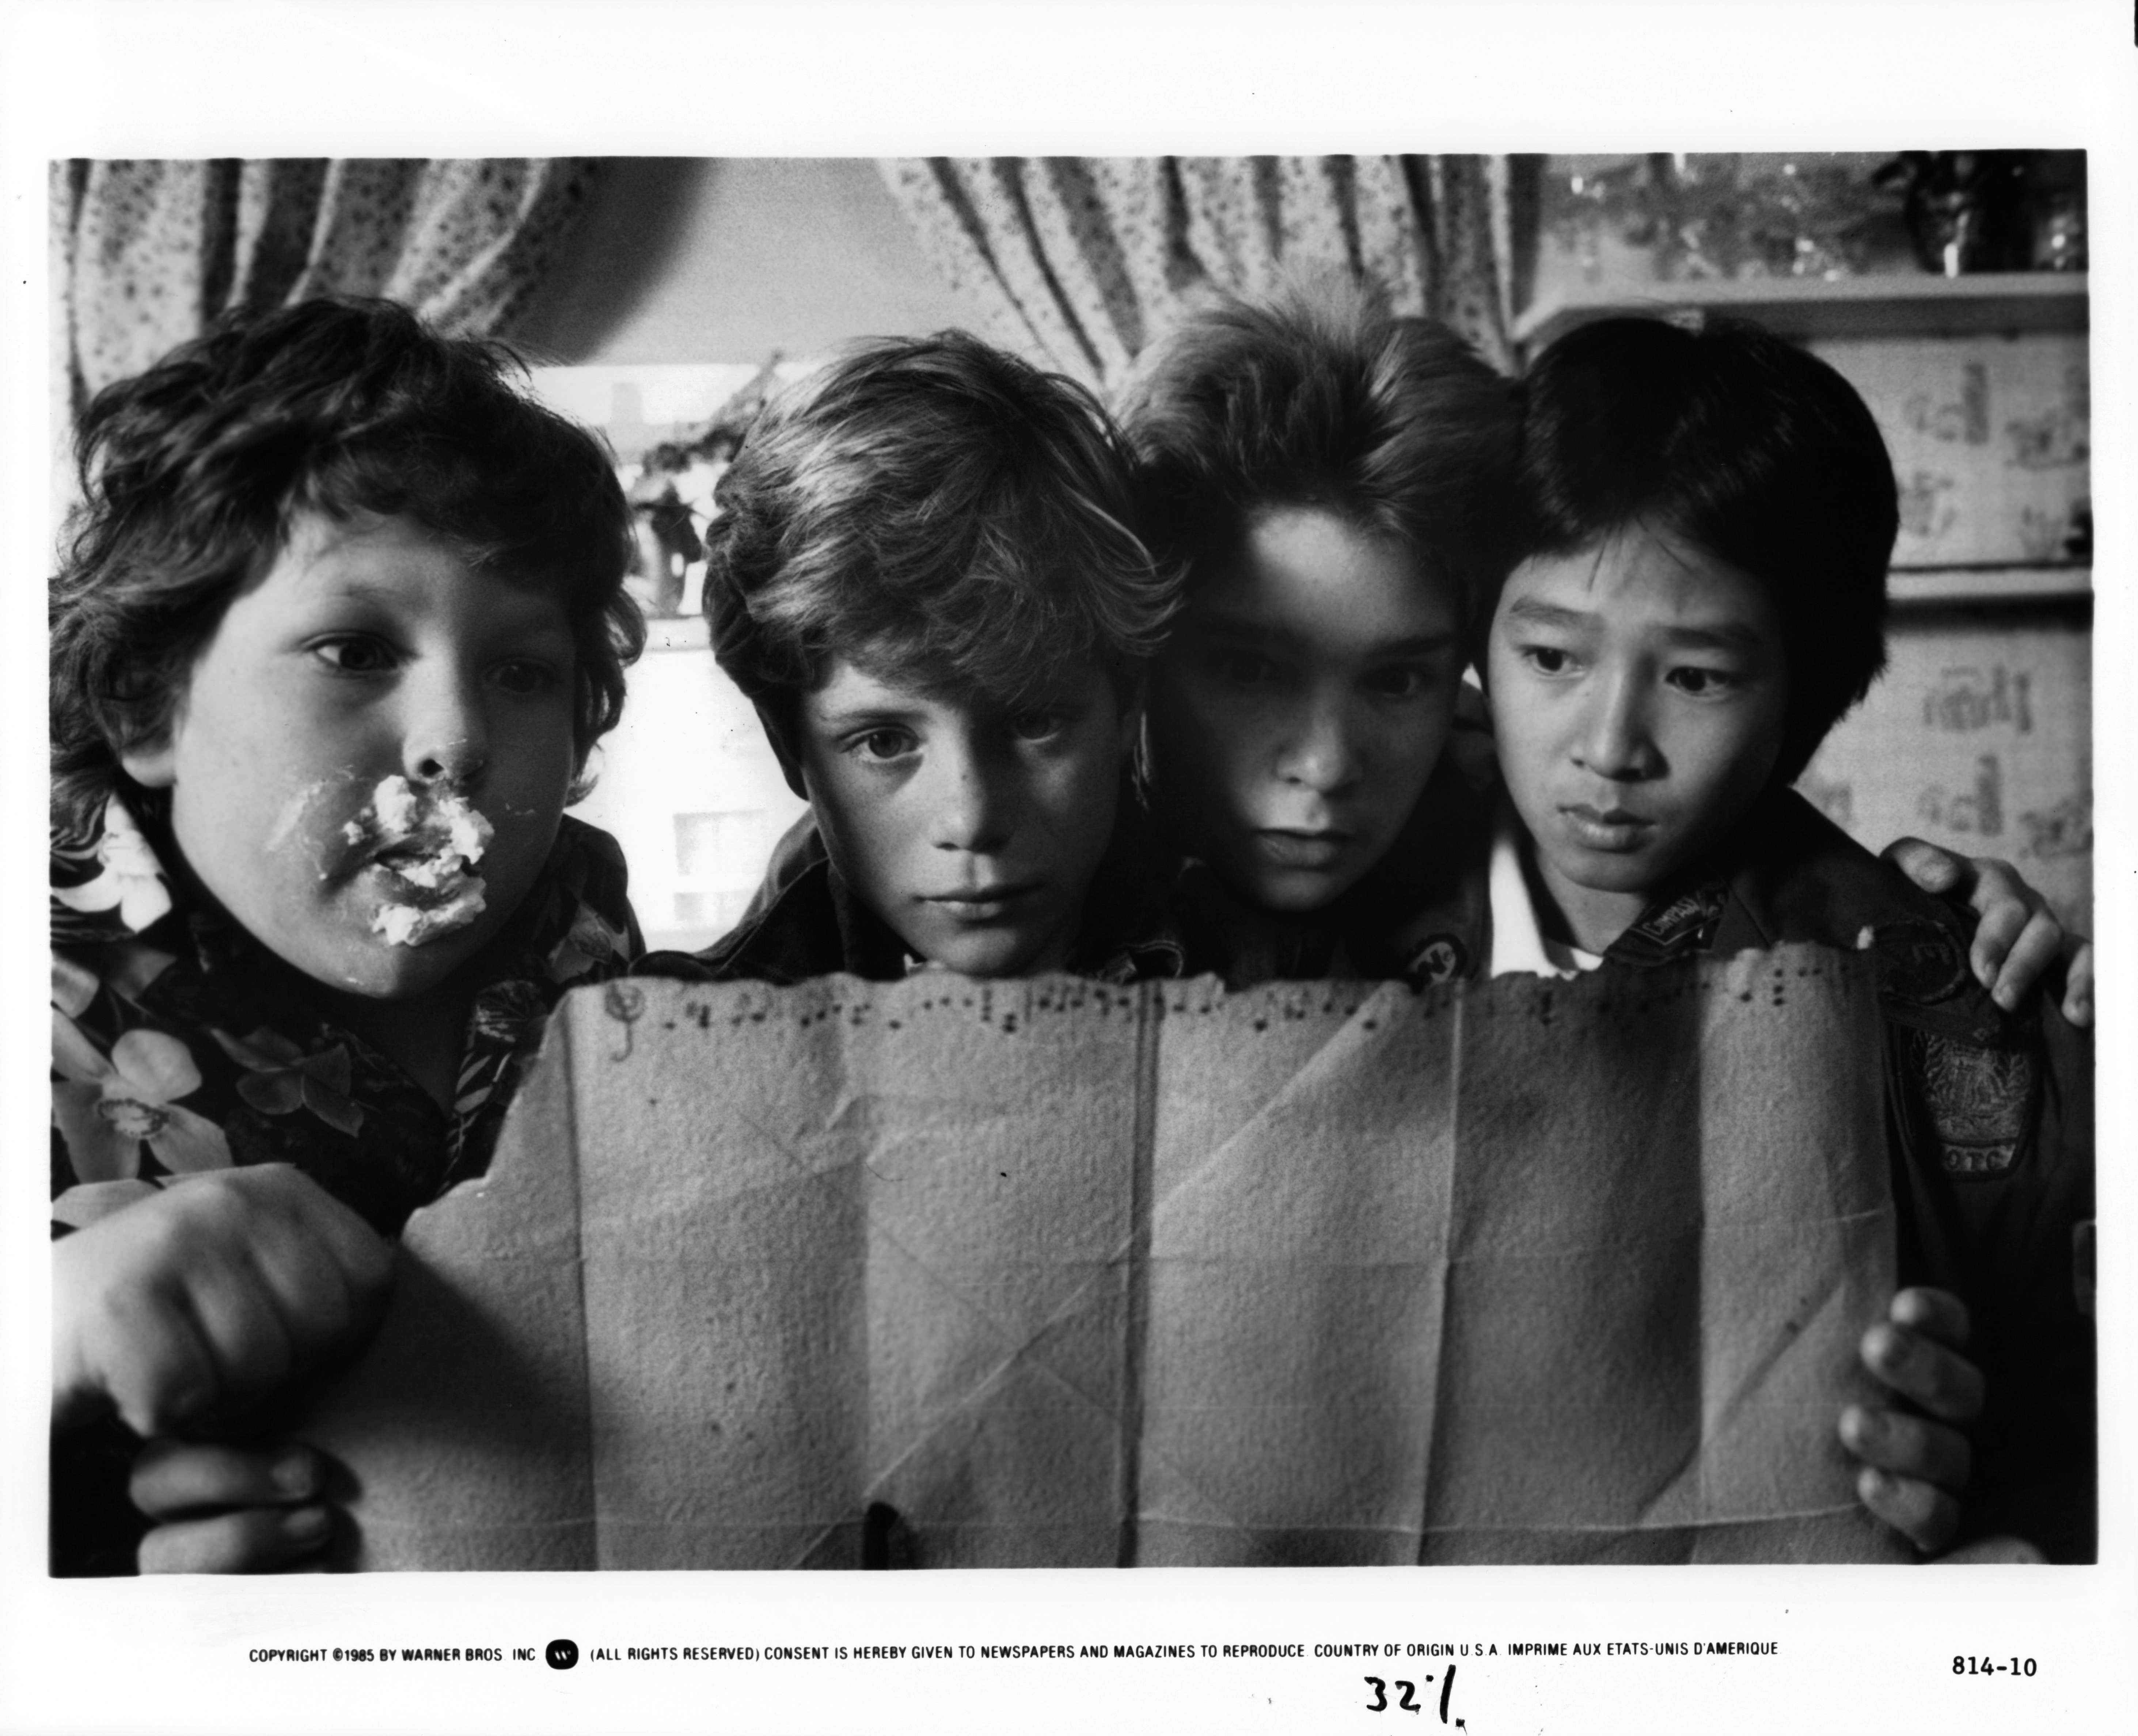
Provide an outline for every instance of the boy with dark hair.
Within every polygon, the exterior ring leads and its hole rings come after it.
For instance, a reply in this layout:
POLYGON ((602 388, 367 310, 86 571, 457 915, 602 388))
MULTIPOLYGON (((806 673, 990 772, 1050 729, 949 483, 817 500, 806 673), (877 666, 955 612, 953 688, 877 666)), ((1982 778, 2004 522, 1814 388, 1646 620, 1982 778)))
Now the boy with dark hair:
MULTIPOLYGON (((382 1236, 488 1159, 508 1100, 564 987, 622 970, 637 944, 613 841, 564 816, 596 739, 615 723, 643 627, 622 588, 630 519, 602 445, 520 391, 509 351, 436 334, 396 305, 316 300, 263 316, 234 315, 91 402, 77 435, 82 497, 51 593, 55 1430, 105 1441, 104 1458, 56 1451, 55 1567, 111 1571, 129 1565, 125 1529, 93 1523, 98 1466, 122 1473, 134 1448, 106 1418, 149 1436, 227 1421, 362 1331, 388 1270, 382 1236)), ((328 1535, 316 1464, 203 1448, 145 1458, 139 1498, 151 1509, 280 1504, 169 1528, 150 1552, 164 1566, 286 1562, 319 1548, 328 1535)))
POLYGON ((891 979, 923 963, 984 977, 1062 969, 1115 980, 1176 973, 1180 963, 1143 849, 1123 770, 1137 729, 1141 673, 1175 604, 1175 585, 1131 530, 1125 456, 1102 409, 1081 388, 958 333, 858 344, 769 402, 718 488, 721 514, 710 531, 706 606, 718 661, 755 705, 789 782, 813 811, 783 844, 757 900, 735 930, 700 958, 714 976, 789 982, 838 971, 891 979))
POLYGON ((1864 1499, 1918 1538, 1950 1530, 1953 1514, 1902 1513, 1880 1466, 1911 1456, 1948 1489, 1967 1480, 1968 1442, 1947 1424, 1968 1420, 1981 1397, 1965 1368, 1923 1341, 1965 1342, 1989 1383, 1962 1536, 2012 1533, 2059 1560, 2092 1556, 2092 1348, 2074 1245, 2092 1211, 2091 1087, 2083 1049, 2052 1005, 2023 1018, 2005 1015, 1969 972, 1966 930, 1952 913, 1852 842, 1789 788, 1820 742, 1884 666, 1885 572, 1898 523, 1891 466, 1869 410, 1826 363, 1756 328, 1716 321, 1698 332, 1626 318, 1581 327, 1548 349, 1529 374, 1523 469, 1529 505, 1521 558, 1502 588, 1481 650, 1508 798, 1489 874, 1491 968, 1566 972, 1808 941, 1877 951, 1887 1036, 1887 1096, 1904 1283, 1937 1288, 1902 1295, 1891 1328, 1874 1328, 1866 1359, 1930 1414, 1849 1412, 1843 1437, 1866 1461, 1864 1499))
POLYGON ((1186 861, 1179 899, 1196 963, 1237 981, 1327 976, 1438 979, 1459 973, 1458 960, 1410 946, 1402 914, 1453 867, 1453 841, 1482 828, 1485 808, 1442 754, 1457 734, 1466 636, 1478 602, 1505 567, 1520 417, 1514 388, 1441 324, 1389 316, 1361 285, 1330 280, 1298 285, 1267 302, 1221 299, 1191 315, 1145 356, 1120 406, 1135 454, 1140 525, 1157 555, 1185 569, 1186 602, 1151 680, 1145 778, 1155 825, 1186 861))

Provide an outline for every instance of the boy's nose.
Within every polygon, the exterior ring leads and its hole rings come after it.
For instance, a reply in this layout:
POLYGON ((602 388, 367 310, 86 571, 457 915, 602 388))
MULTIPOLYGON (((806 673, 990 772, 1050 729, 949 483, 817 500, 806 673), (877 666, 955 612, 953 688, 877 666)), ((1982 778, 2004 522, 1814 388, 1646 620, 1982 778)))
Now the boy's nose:
POLYGON ((942 744, 936 749, 933 798, 933 838, 937 848, 978 854, 998 851, 1009 841, 1014 804, 1001 768, 991 765, 977 745, 965 747, 942 744))
POLYGON ((1623 782, 1652 778, 1662 769, 1662 759, 1651 730, 1643 696, 1635 682, 1626 680, 1612 683, 1597 693, 1584 718, 1584 726, 1576 744, 1575 757, 1583 768, 1600 777, 1623 782))
POLYGON ((465 786, 478 782, 489 758, 488 724, 477 680, 444 675, 428 682, 412 682, 403 744, 403 774, 412 783, 447 783, 465 786))
POLYGON ((1359 777, 1359 755, 1345 707, 1332 701, 1312 705, 1299 717, 1280 749, 1276 773, 1284 783, 1301 786, 1325 797, 1346 791, 1359 777))

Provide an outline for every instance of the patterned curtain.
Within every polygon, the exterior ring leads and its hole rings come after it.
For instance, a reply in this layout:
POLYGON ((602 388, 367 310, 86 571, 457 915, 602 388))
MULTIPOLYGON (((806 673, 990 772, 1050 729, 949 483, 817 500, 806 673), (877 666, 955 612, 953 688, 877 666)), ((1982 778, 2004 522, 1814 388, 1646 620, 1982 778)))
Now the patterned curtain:
POLYGON ((271 309, 321 293, 363 294, 399 300, 445 329, 463 334, 504 334, 525 307, 583 202, 594 165, 588 159, 323 159, 58 162, 51 173, 55 280, 62 305, 53 340, 68 421, 101 386, 141 369, 230 308, 271 309))
POLYGON ((995 338, 1103 389, 1115 386, 1142 348, 1208 287, 1257 295, 1294 269, 1333 266, 1377 280, 1397 312, 1442 318, 1503 368, 1511 363, 1501 219, 1505 160, 1470 156, 1404 157, 885 159, 881 168, 938 270, 990 309, 995 338))

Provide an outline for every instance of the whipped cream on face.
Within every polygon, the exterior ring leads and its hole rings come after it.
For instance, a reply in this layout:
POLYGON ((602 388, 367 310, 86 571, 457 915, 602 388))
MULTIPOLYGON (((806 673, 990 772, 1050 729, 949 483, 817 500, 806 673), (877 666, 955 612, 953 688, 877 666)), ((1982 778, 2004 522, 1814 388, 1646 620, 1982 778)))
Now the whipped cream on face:
POLYGON ((469 925, 485 907, 478 879, 472 890, 435 908, 396 903, 383 904, 374 916, 372 928, 390 944, 416 947, 469 925))
POLYGON ((474 869, 494 835, 490 822, 456 791, 421 791, 396 773, 380 781, 364 809, 344 827, 344 837, 353 848, 372 847, 373 865, 384 868, 408 893, 384 899, 372 920, 373 929, 389 944, 418 946, 469 925, 485 909, 484 882, 474 869))

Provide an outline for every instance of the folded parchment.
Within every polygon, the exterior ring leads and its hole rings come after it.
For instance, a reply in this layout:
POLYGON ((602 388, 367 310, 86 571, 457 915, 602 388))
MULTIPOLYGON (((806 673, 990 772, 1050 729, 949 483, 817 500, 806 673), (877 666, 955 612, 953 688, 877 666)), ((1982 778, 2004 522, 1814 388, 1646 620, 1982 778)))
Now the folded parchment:
POLYGON ((1795 948, 1564 983, 1526 978, 1416 995, 1395 985, 1297 984, 1229 994, 1208 980, 1122 988, 1063 978, 987 985, 932 973, 891 986, 835 978, 790 989, 625 982, 570 996, 505 1129, 492 1171, 411 1222, 388 1324, 301 1432, 353 1469, 363 1566, 476 1568, 1869 1559, 1900 1556, 1859 1512, 1834 1421, 1863 1387, 1855 1345, 1894 1284, 1870 958, 1795 948))

